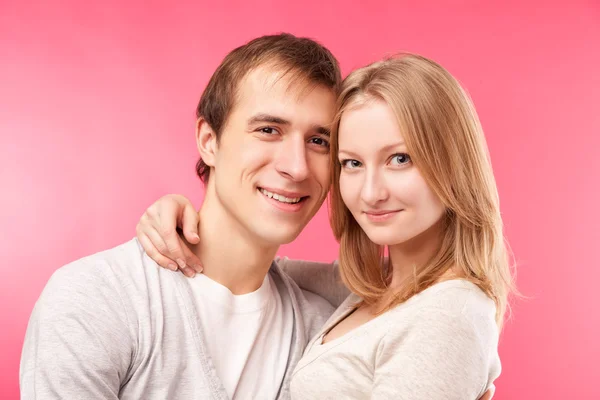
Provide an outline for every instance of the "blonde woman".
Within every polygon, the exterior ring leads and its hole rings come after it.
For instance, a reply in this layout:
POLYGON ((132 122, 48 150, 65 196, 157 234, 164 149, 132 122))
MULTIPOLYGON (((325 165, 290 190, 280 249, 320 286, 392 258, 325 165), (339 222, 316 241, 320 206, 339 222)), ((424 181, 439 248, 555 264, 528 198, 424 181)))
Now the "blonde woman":
MULTIPOLYGON (((332 187, 330 201, 331 223, 334 235, 340 244, 339 262, 330 265, 283 259, 278 262, 302 288, 316 292, 336 304, 343 293, 337 282, 338 274, 350 293, 308 346, 293 375, 290 390, 293 399, 359 398, 436 399, 477 399, 487 391, 494 393, 494 381, 502 371, 497 347, 512 282, 503 234, 497 191, 482 129, 470 100, 457 81, 443 68, 431 60, 415 55, 402 55, 355 70, 344 80, 331 135, 332 187)), ((145 236, 143 243, 150 243, 148 231, 155 237, 165 226, 174 226, 177 219, 187 233, 198 223, 196 214, 182 212, 192 206, 182 197, 167 197, 159 201, 164 212, 154 217, 145 216, 138 226, 138 237, 145 236)), ((145 247, 160 265, 176 257, 163 246, 145 247)), ((197 258, 184 248, 189 265, 197 264, 197 258)))

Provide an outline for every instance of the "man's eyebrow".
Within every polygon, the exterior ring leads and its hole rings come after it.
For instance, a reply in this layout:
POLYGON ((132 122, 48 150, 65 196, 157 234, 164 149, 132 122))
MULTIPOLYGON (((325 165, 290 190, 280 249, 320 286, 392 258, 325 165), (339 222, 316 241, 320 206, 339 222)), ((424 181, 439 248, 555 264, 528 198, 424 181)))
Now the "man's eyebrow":
MULTIPOLYGON (((248 124, 251 125, 261 123, 272 123, 282 125, 291 125, 290 121, 280 117, 270 114, 260 113, 253 116, 248 120, 248 124)), ((331 133, 329 129, 323 126, 318 125, 314 125, 310 128, 318 133, 329 137, 331 133)))
POLYGON ((281 125, 289 125, 292 123, 291 122, 280 117, 275 116, 269 114, 261 113, 255 115, 248 120, 249 125, 250 124, 263 123, 273 123, 281 125))
POLYGON ((327 128, 322 126, 313 126, 313 129, 318 133, 326 136, 330 136, 331 132, 330 129, 327 128))

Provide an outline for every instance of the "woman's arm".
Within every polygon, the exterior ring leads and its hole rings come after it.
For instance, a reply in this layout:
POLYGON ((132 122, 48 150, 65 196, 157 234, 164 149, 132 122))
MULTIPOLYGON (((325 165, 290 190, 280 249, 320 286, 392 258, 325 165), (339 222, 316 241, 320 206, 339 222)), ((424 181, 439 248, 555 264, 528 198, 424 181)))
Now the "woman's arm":
POLYGON ((170 194, 162 197, 154 203, 145 211, 136 227, 137 238, 147 254, 161 267, 175 271, 179 268, 188 277, 194 276, 196 272, 202 272, 202 266, 200 260, 189 248, 183 238, 193 244, 199 243, 198 228, 199 219, 197 212, 189 199, 181 195, 170 194), (184 238, 180 237, 178 229, 182 229, 184 238))
MULTIPOLYGON (((199 242, 198 231, 199 217, 191 202, 182 195, 166 195, 159 199, 148 208, 139 221, 136 228, 137 237, 145 252, 161 267, 174 270, 181 269, 186 276, 194 276, 196 272, 202 272, 202 267, 199 259, 188 247, 184 240, 179 234, 177 228, 181 229, 186 240, 195 244, 199 242)), ((340 281, 338 263, 321 263, 283 258, 277 258, 277 263, 296 283, 300 288, 318 295, 324 298, 337 308, 350 293, 340 281)))
POLYGON ((401 334, 397 334, 398 330, 391 329, 383 340, 376 358, 372 399, 400 398, 410 400, 431 399, 429 400, 476 399, 493 394, 493 381, 500 372, 499 360, 496 355, 497 340, 495 323, 492 318, 455 313, 440 309, 424 309, 414 322, 415 326, 401 334))
POLYGON ((301 260, 294 260, 284 257, 275 260, 282 270, 292 278, 301 289, 314 293, 325 299, 336 308, 343 302, 350 293, 346 286, 342 283, 339 272, 339 266, 337 261, 330 263, 323 263, 301 260))

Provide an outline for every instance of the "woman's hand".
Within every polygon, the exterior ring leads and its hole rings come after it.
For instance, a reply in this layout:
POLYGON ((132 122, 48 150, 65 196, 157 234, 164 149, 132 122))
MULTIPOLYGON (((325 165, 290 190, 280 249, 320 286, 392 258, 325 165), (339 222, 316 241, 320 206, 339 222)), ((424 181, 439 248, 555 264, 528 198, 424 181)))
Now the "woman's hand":
POLYGON ((136 227, 137 238, 148 255, 160 266, 175 271, 179 268, 186 276, 191 277, 203 270, 200 260, 189 248, 178 232, 179 227, 182 231, 186 241, 192 244, 197 244, 200 239, 198 235, 198 225, 199 221, 198 214, 190 201, 182 195, 170 194, 162 197, 148 208, 142 216, 136 227))

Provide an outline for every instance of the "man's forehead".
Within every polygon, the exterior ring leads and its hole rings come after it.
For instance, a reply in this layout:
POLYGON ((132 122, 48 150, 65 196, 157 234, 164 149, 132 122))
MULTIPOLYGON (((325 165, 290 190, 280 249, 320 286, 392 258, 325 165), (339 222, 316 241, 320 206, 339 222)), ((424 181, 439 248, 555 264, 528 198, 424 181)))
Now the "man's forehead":
POLYGON ((243 81, 258 85, 260 87, 273 87, 277 84, 281 85, 284 84, 289 84, 289 78, 285 76, 287 71, 281 68, 277 68, 273 66, 267 65, 263 65, 253 69, 247 73, 243 81))
POLYGON ((256 115, 268 115, 279 118, 293 124, 299 123, 328 129, 332 119, 335 107, 335 93, 323 86, 311 84, 305 77, 301 79, 290 72, 281 69, 260 67, 250 71, 238 86, 233 111, 234 118, 241 122, 240 118, 250 124, 256 115), (319 86, 318 96, 324 97, 315 97, 310 95, 319 86))
MULTIPOLYGON (((300 101, 312 92, 316 86, 324 87, 313 82, 300 71, 296 69, 273 65, 264 65, 253 69, 241 80, 238 89, 238 96, 252 96, 261 94, 269 96, 277 96, 279 101, 300 101)), ((332 94, 334 89, 331 89, 332 94)))

